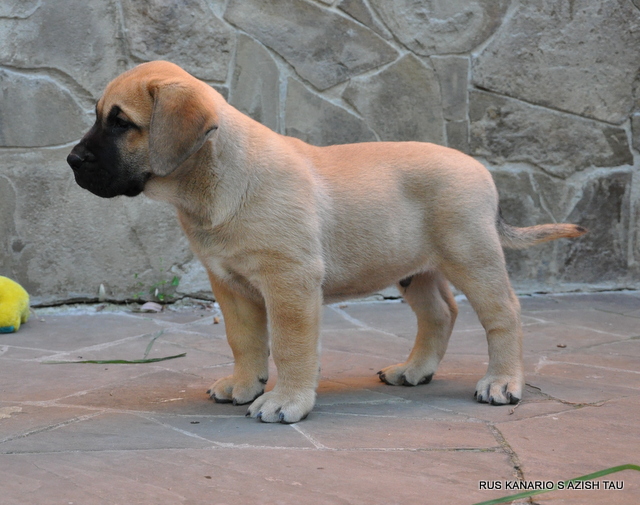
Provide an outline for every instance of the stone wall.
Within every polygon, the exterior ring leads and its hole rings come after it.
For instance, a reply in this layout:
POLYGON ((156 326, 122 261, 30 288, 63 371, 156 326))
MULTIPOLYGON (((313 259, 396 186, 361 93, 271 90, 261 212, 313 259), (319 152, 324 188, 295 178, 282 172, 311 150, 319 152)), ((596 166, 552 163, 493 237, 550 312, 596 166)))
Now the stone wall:
POLYGON ((275 130, 319 145, 380 140, 417 140, 449 145, 475 156, 491 169, 501 194, 503 214, 514 225, 569 221, 588 227, 591 233, 578 241, 562 241, 506 255, 514 283, 520 291, 619 288, 640 288, 640 0, 628 0, 290 0, 2 0, 0 14, 0 273, 21 281, 39 303, 96 297, 101 283, 110 298, 127 299, 173 273, 182 277, 180 290, 188 293, 207 292, 206 280, 180 232, 172 208, 142 198, 102 200, 77 187, 65 162, 66 153, 93 121, 93 105, 107 83, 120 72, 144 61, 162 58, 173 61, 222 92, 233 105, 275 130))

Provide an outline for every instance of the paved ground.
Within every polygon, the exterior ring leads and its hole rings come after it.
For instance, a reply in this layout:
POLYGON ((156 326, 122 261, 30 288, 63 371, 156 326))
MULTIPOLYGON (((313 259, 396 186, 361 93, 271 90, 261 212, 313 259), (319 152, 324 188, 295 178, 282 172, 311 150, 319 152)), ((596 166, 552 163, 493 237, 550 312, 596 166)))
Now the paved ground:
MULTIPOLYGON (((627 463, 640 464, 640 293, 522 297, 527 386, 523 401, 517 408, 484 406, 473 401, 474 384, 485 372, 487 358, 484 334, 468 304, 464 303, 445 359, 431 384, 412 388, 386 386, 375 375, 381 367, 404 360, 412 344, 415 324, 408 305, 398 302, 355 303, 325 308, 323 332, 322 376, 316 408, 306 421, 293 425, 268 425, 244 417, 246 407, 212 403, 205 392, 213 380, 231 373, 232 356, 224 338, 224 321, 212 325, 215 308, 203 307, 152 315, 87 307, 58 311, 40 310, 18 333, 0 335, 0 504, 14 504, 350 504, 470 504, 515 493, 504 488, 515 481, 559 481, 627 463), (148 358, 187 353, 186 357, 150 364, 45 364, 51 360, 141 359, 154 339, 148 358), (481 481, 489 481, 488 486, 503 489, 479 490, 481 481)), ((604 477, 625 489, 557 491, 535 497, 538 504, 637 504, 640 493, 640 472, 627 471, 604 477)))

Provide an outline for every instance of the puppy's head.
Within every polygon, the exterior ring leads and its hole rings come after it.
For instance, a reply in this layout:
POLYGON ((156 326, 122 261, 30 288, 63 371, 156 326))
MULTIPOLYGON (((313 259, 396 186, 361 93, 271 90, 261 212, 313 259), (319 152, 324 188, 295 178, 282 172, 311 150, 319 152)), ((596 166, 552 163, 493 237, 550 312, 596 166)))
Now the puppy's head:
POLYGON ((205 141, 217 128, 218 120, 211 94, 212 88, 191 76, 179 67, 169 62, 157 61, 139 65, 119 76, 109 84, 96 106, 96 121, 89 131, 68 155, 67 161, 73 170, 78 185, 101 197, 109 198, 120 195, 135 196, 141 193, 148 179, 154 176, 163 177, 169 175, 201 148, 205 141))

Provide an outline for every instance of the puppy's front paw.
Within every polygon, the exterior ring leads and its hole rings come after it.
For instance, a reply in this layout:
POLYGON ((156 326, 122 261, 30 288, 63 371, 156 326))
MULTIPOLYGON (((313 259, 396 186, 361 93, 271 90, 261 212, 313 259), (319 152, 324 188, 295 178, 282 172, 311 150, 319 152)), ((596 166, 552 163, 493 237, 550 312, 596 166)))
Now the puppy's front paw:
POLYGON ((248 379, 240 380, 232 376, 228 376, 216 381, 207 392, 212 400, 218 403, 232 403, 236 405, 248 404, 264 393, 264 389, 267 379, 265 378, 253 377, 248 379))
POLYGON ((314 407, 316 394, 314 389, 289 390, 289 391, 278 390, 277 384, 273 391, 266 393, 254 401, 249 408, 246 415, 259 419, 263 422, 277 422, 288 424, 297 422, 305 418, 314 407))
POLYGON ((378 372, 379 379, 386 384, 391 385, 416 386, 422 384, 428 384, 431 380, 435 371, 430 367, 415 367, 407 363, 403 363, 387 367, 378 372))
POLYGON ((487 374, 478 383, 476 387, 475 397, 478 402, 483 403, 488 403, 492 405, 497 405, 516 404, 521 400, 524 382, 524 378, 519 376, 491 375, 487 374))

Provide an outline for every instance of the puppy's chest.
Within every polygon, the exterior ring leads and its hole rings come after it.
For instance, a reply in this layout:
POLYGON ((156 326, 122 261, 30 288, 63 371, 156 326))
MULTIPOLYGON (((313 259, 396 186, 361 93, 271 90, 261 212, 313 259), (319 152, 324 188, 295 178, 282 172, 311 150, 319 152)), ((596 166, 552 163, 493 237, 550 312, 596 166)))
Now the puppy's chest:
POLYGON ((216 256, 203 257, 203 262, 208 269, 220 280, 236 291, 238 291, 251 298, 261 298, 261 284, 258 275, 252 272, 247 261, 235 260, 232 258, 228 258, 216 256))
POLYGON ((211 229, 197 225, 185 219, 181 219, 181 223, 189 239, 191 248, 208 270, 218 279, 233 289, 253 298, 261 297, 261 287, 259 277, 259 263, 253 255, 247 254, 245 245, 241 237, 228 232, 215 232, 211 229))
POLYGON ((204 258, 204 262, 209 270, 217 277, 222 280, 229 281, 240 278, 244 278, 245 276, 241 274, 233 267, 235 262, 216 256, 211 256, 204 258))

